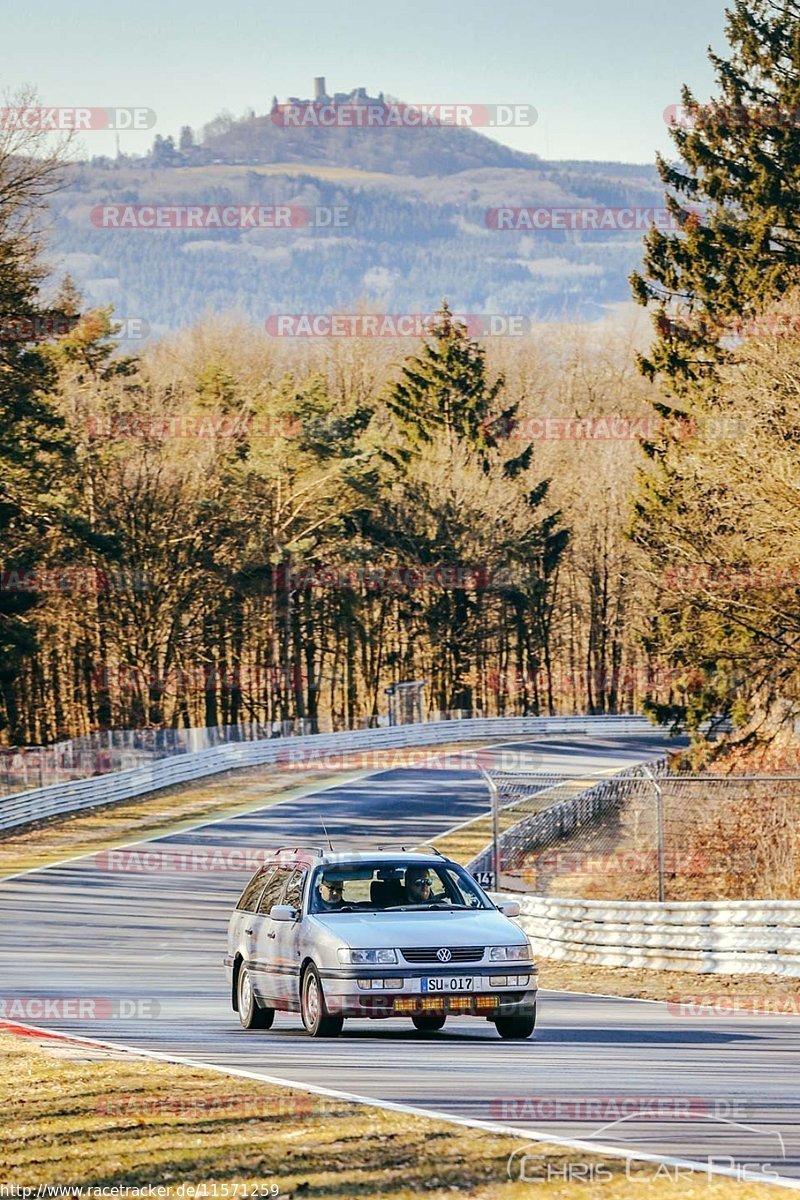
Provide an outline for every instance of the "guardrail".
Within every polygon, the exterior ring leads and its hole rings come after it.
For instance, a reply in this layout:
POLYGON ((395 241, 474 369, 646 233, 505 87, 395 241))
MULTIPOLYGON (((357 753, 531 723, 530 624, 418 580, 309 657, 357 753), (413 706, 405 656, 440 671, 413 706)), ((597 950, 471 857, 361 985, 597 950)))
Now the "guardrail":
MULTIPOLYGON (((148 765, 159 759, 210 749, 224 744, 341 732, 326 719, 295 718, 267 723, 250 722, 202 727, 152 727, 100 730, 48 745, 0 746, 0 798, 7 795, 148 765)), ((432 710, 425 719, 430 722, 482 718, 485 714, 478 710, 432 710)), ((360 730, 390 727, 391 723, 388 713, 361 717, 353 728, 360 730)))
POLYGON ((506 739, 519 736, 654 733, 653 727, 645 717, 629 716, 478 718, 396 726, 387 728, 230 743, 90 779, 42 787, 0 799, 0 830, 12 828, 56 815, 128 799, 216 773, 248 767, 274 764, 292 772, 313 766, 347 769, 346 757, 362 751, 406 747, 420 747, 458 741, 506 739))
POLYGON ((791 978, 800 977, 800 901, 615 902, 552 898, 526 895, 517 897, 522 909, 517 920, 530 939, 536 953, 546 958, 613 967, 652 968, 723 974, 768 974, 791 978))

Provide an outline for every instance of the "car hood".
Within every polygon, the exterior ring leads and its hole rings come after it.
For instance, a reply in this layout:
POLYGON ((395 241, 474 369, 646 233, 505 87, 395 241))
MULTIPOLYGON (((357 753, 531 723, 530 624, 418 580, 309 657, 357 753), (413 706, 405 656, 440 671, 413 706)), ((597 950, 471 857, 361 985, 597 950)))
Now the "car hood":
POLYGON ((525 934, 506 917, 496 910, 458 911, 448 912, 400 912, 317 914, 314 919, 329 933, 352 948, 399 947, 427 947, 519 944, 525 940, 525 934))

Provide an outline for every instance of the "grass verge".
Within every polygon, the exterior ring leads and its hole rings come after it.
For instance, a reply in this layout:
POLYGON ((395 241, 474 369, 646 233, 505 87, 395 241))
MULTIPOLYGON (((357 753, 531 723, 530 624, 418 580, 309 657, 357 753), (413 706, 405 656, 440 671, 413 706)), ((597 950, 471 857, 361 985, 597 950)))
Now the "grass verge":
POLYGON ((205 1185, 206 1197, 244 1195, 363 1200, 409 1200, 423 1193, 437 1200, 457 1194, 475 1200, 519 1200, 530 1195, 532 1173, 545 1178, 536 1188, 551 1200, 584 1200, 596 1197, 661 1200, 703 1196, 704 1200, 760 1200, 777 1194, 770 1185, 714 1178, 645 1163, 629 1164, 603 1156, 332 1099, 211 1072, 63 1042, 24 1037, 0 1030, 0 1110, 4 1115, 0 1136, 0 1182, 20 1188, 45 1186, 163 1188, 162 1196, 192 1196, 184 1185, 205 1185), (508 1179, 508 1161, 512 1154, 528 1153, 527 1180, 508 1179), (569 1180, 577 1163, 590 1176, 584 1181, 569 1180))
POLYGON ((539 958, 540 986, 552 990, 589 992, 622 997, 663 1001, 685 998, 686 1002, 702 996, 719 1001, 720 1012, 727 1011, 728 1002, 735 1004, 737 1013, 744 1015, 758 1012, 762 1002, 765 1008, 776 1013, 800 1015, 800 980, 776 976, 703 974, 647 968, 616 968, 564 962, 539 958))

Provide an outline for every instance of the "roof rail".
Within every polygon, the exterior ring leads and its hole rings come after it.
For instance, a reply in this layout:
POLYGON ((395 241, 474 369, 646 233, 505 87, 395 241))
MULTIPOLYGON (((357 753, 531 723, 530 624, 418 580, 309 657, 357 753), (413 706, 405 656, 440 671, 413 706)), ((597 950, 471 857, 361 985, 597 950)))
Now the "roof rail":
POLYGON ((310 850, 319 856, 323 855, 328 852, 316 845, 304 844, 298 844, 291 846, 284 846, 272 849, 269 853, 274 854, 278 854, 292 851, 305 850, 310 850))
POLYGON ((448 857, 440 851, 437 847, 428 845, 424 843, 413 847, 402 845, 384 843, 376 847, 378 849, 383 849, 385 845, 387 848, 400 850, 411 853, 427 853, 434 854, 441 858, 445 859, 448 857))
POLYGON ((379 850, 386 849, 399 850, 410 853, 432 853, 444 858, 442 852, 435 847, 429 847, 425 844, 420 844, 410 847, 404 844, 392 843, 380 843, 375 848, 379 850))
POLYGON ((430 850, 431 853, 435 854, 444 859, 447 859, 448 856, 443 853, 439 848, 434 845, 431 845, 430 850))

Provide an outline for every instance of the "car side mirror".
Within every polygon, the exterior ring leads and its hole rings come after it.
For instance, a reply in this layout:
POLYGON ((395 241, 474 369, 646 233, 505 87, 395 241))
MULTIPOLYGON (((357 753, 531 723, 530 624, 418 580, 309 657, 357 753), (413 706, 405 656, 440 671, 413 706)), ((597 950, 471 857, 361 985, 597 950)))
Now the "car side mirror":
POLYGON ((277 921, 287 922, 296 920, 299 915, 299 911, 291 905, 279 904, 272 906, 269 915, 272 920, 277 921))
POLYGON ((519 902, 515 900, 496 901, 496 908, 505 916, 511 918, 519 916, 521 910, 519 902))

